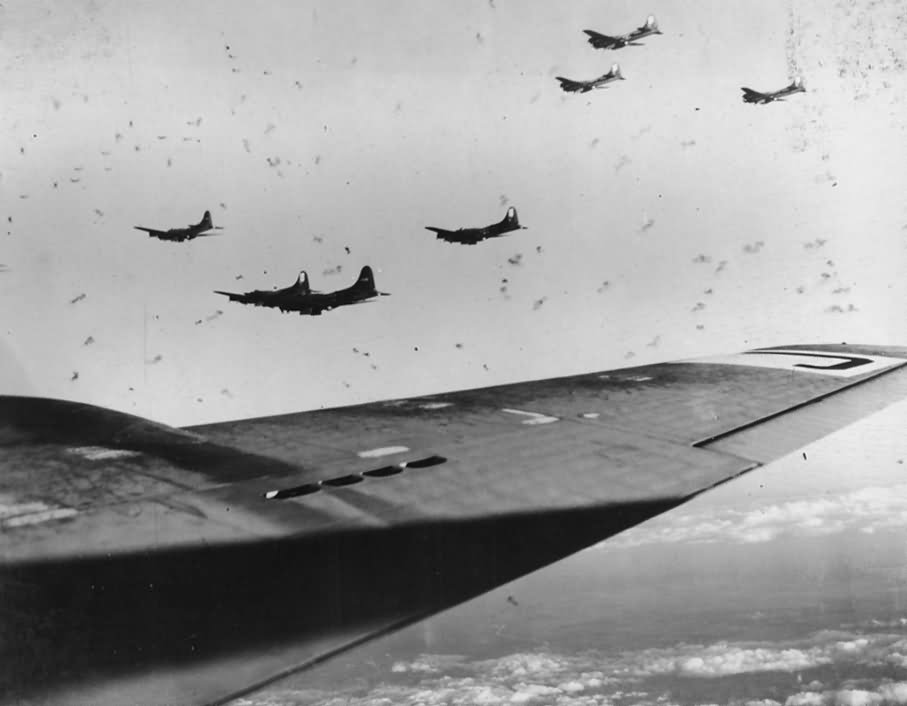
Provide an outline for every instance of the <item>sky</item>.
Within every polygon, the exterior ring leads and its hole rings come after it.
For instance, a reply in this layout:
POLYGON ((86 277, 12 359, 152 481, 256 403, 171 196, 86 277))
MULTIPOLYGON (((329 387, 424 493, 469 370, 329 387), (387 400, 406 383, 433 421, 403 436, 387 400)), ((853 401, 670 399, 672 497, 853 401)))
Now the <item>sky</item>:
MULTIPOLYGON (((870 0, 768 0, 764 2, 582 1, 217 2, 38 0, 0 5, 0 391, 86 401, 181 426, 802 342, 904 343, 907 300, 905 249, 907 20, 899 3, 870 0), (287 286, 305 269, 315 289, 346 287, 364 264, 374 268, 378 287, 393 296, 311 318, 242 306, 212 293, 287 286), (528 230, 470 248, 439 242, 424 226, 478 226, 498 221, 511 204, 528 230), (592 50, 581 30, 619 33, 640 25, 651 11, 665 33, 615 53, 592 50), (219 236, 177 245, 150 239, 132 226, 168 228, 196 222, 211 209, 219 236), (553 77, 594 78, 618 60, 627 80, 588 95, 565 95, 553 77), (808 92, 766 107, 742 104, 740 86, 773 91, 796 75, 802 75, 808 92)), ((905 703, 904 585, 903 429, 907 410, 901 405, 846 434, 735 482, 630 533, 373 646, 256 703, 497 703, 905 703)))
POLYGON ((2 12, 0 186, 4 227, 0 280, 2 386, 10 392, 87 401, 177 424, 207 422, 804 341, 903 343, 904 285, 904 33, 897 3, 847 2, 684 3, 659 1, 651 6, 666 34, 616 53, 592 50, 580 30, 621 31, 641 24, 639 6, 628 2, 520 3, 488 0, 464 6, 441 2, 339 3, 5 2, 2 12), (316 318, 240 306, 212 292, 286 286, 305 268, 316 290, 349 285, 362 265, 374 267, 378 287, 394 296, 316 318), (496 222, 514 204, 527 231, 471 248, 437 241, 423 226, 460 227, 496 222), (169 228, 194 222, 210 209, 221 236, 176 245, 148 238, 132 226, 169 228), (589 95, 564 95, 553 77, 594 78, 616 59, 628 80, 589 95), (743 105, 738 88, 777 89, 801 73, 810 92, 771 106, 743 105))

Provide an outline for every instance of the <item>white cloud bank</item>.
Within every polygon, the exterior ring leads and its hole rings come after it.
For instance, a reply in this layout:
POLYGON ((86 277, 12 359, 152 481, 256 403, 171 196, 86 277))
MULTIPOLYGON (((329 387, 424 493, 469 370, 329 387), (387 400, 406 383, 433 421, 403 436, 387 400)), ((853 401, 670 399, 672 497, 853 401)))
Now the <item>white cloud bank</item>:
POLYGON ((717 508, 708 512, 683 514, 681 509, 647 524, 630 530, 598 545, 605 549, 624 548, 651 544, 728 542, 747 544, 767 542, 780 537, 807 536, 824 536, 848 530, 870 533, 885 529, 907 528, 907 483, 889 487, 870 487, 832 497, 825 497, 812 500, 797 500, 744 510, 729 508, 717 508))
MULTIPOLYGON (((386 681, 367 690, 352 688, 330 694, 287 690, 255 696, 238 702, 234 706, 456 706, 520 704, 553 704, 557 706, 628 706, 635 703, 650 706, 671 706, 676 700, 661 688, 653 689, 649 679, 663 677, 703 681, 756 673, 800 673, 813 668, 832 665, 845 671, 849 668, 885 667, 887 672, 903 669, 907 678, 907 639, 902 632, 863 632, 823 630, 798 641, 785 643, 719 642, 706 645, 680 644, 614 654, 592 651, 569 656, 548 651, 516 653, 488 660, 471 660, 461 655, 420 655, 413 659, 394 662, 386 681)), ((907 703, 907 681, 889 681, 827 685, 814 680, 781 701, 770 699, 736 702, 735 706, 883 706, 907 703)))

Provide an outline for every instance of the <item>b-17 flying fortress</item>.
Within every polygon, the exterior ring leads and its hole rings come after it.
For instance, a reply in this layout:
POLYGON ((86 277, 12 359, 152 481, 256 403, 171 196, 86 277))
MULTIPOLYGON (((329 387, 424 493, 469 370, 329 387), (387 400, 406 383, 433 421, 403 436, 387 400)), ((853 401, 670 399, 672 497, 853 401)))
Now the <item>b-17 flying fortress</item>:
POLYGON ((742 86, 743 98, 744 103, 759 104, 766 104, 777 101, 782 101, 787 97, 800 92, 805 92, 806 90, 800 77, 795 77, 791 84, 782 89, 772 92, 761 92, 742 86))
POLYGON ((604 88, 610 83, 617 80, 626 80, 621 73, 620 67, 616 62, 608 72, 597 78, 589 80, 574 80, 559 76, 556 78, 560 83, 562 89, 566 92, 577 92, 584 93, 596 89, 604 88))
POLYGON ((215 229, 210 212, 206 210, 200 222, 181 228, 173 228, 165 231, 139 226, 135 226, 134 228, 148 233, 149 237, 154 237, 162 240, 176 242, 182 242, 204 236, 218 235, 207 231, 215 229))
POLYGON ((448 242, 473 245, 487 239, 499 237, 516 230, 527 228, 520 225, 516 209, 511 205, 501 221, 484 227, 472 228, 462 228, 455 230, 449 230, 426 225, 426 229, 436 233, 437 238, 448 242))
POLYGON ((644 38, 652 35, 663 34, 658 28, 657 21, 654 15, 649 15, 643 25, 626 34, 617 36, 611 36, 602 34, 593 30, 582 30, 589 37, 588 41, 595 49, 607 49, 614 50, 629 46, 644 46, 638 42, 644 38))
POLYGON ((373 273, 370 267, 366 266, 362 269, 356 282, 349 287, 326 293, 312 291, 309 286, 306 272, 301 272, 295 284, 285 289, 270 292, 261 290, 257 290, 243 294, 220 291, 215 292, 228 297, 230 301, 268 307, 277 308, 284 312, 296 312, 302 315, 319 316, 324 312, 343 306, 366 303, 379 296, 390 296, 385 292, 380 292, 376 289, 373 273))

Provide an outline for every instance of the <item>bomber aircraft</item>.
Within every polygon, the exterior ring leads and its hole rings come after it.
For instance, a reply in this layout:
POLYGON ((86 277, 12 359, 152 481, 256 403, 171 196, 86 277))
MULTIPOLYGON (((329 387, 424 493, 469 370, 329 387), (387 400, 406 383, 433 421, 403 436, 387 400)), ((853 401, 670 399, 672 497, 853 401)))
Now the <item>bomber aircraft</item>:
POLYGON ((295 296, 303 296, 313 293, 310 287, 307 273, 303 270, 299 274, 295 283, 282 289, 266 290, 255 290, 245 293, 233 293, 222 291, 215 292, 229 297, 230 301, 235 301, 246 304, 279 308, 283 311, 290 311, 282 304, 295 296))
POLYGON ((223 704, 287 675, 311 668, 363 643, 453 606, 603 540, 907 397, 907 347, 824 344, 796 345, 329 409, 179 428, 111 409, 48 398, 0 396, 0 636, 0 702, 84 706, 223 704))
POLYGON ((527 228, 520 225, 516 208, 511 205, 501 221, 484 227, 472 228, 461 228, 457 230, 450 230, 427 226, 426 229, 436 233, 437 238, 448 242, 462 244, 473 245, 490 238, 500 237, 510 232, 527 228))
POLYGON ((558 76, 556 78, 560 83, 560 87, 566 92, 578 92, 583 93, 588 92, 594 89, 604 88, 610 83, 616 80, 625 80, 621 72, 620 66, 615 63, 607 73, 595 79, 584 81, 573 80, 558 76))
POLYGON ((216 235, 215 233, 207 233, 214 228, 210 211, 206 210, 200 222, 183 228, 175 228, 165 231, 143 227, 135 226, 134 228, 148 233, 149 237, 154 237, 165 241, 182 242, 187 240, 191 240, 197 237, 216 235))
POLYGON ((745 87, 741 87, 743 94, 742 98, 745 103, 760 104, 766 104, 776 101, 782 101, 789 96, 799 92, 805 92, 806 90, 800 77, 795 77, 790 85, 777 91, 765 93, 761 92, 745 87))
POLYGON ((349 287, 331 292, 318 292, 310 290, 307 277, 302 281, 305 273, 301 273, 296 285, 278 292, 263 292, 259 290, 243 294, 219 291, 215 292, 229 297, 230 301, 277 308, 285 312, 297 312, 301 315, 320 315, 324 312, 343 306, 365 303, 378 296, 390 296, 385 292, 378 292, 375 286, 373 272, 369 266, 364 266, 361 271, 357 281, 349 287))
POLYGON ((648 36, 662 34, 658 27, 656 19, 654 15, 649 15, 643 25, 624 35, 614 36, 605 35, 592 30, 583 30, 588 37, 589 44, 598 49, 609 49, 614 50, 629 46, 644 46, 637 41, 648 36))

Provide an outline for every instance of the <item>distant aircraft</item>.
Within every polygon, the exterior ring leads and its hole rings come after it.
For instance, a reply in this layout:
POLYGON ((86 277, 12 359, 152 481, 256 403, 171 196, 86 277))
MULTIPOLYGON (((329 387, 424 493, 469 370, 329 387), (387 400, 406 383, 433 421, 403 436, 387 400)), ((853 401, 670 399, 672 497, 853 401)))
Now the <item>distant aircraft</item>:
POLYGON ((643 25, 626 34, 618 36, 611 36, 602 34, 592 30, 583 30, 585 34, 589 37, 588 41, 595 49, 609 49, 614 50, 629 46, 643 46, 637 41, 648 36, 662 34, 658 27, 656 19, 654 15, 649 15, 643 25))
POLYGON ((519 223, 516 209, 511 206, 507 211, 504 218, 500 222, 479 228, 461 228, 455 231, 434 227, 427 226, 426 229, 436 233, 437 238, 448 242, 472 245, 487 239, 501 236, 509 232, 527 228, 519 223))
POLYGON ((616 80, 625 80, 621 73, 620 66, 615 63, 607 73, 595 79, 584 81, 578 81, 558 76, 556 78, 560 83, 560 87, 566 92, 578 92, 583 93, 588 92, 594 89, 603 88, 608 84, 616 80))
POLYGON ((771 102, 784 100, 786 97, 799 92, 805 92, 806 90, 800 77, 795 77, 790 85, 784 88, 774 92, 763 93, 746 87, 741 87, 743 94, 743 101, 746 103, 759 104, 767 104, 771 102))
POLYGON ((193 239, 197 237, 203 236, 217 235, 205 232, 215 228, 213 224, 210 211, 205 211, 202 219, 198 224, 190 225, 184 228, 176 228, 165 231, 137 226, 134 228, 148 233, 150 237, 154 237, 162 240, 180 242, 193 239))
POLYGON ((291 311, 282 304, 293 297, 308 295, 313 293, 310 287, 307 273, 303 270, 299 274, 295 283, 286 288, 271 290, 255 290, 242 294, 219 291, 215 292, 229 297, 230 301, 236 301, 246 304, 279 308, 283 311, 291 311))
POLYGON ((332 292, 325 293, 313 291, 309 288, 307 277, 302 272, 296 284, 289 288, 275 292, 268 292, 259 290, 243 294, 220 291, 215 292, 229 297, 230 301, 278 308, 284 312, 296 311, 301 315, 319 316, 324 312, 343 306, 365 303, 378 296, 388 296, 388 293, 376 291, 373 273, 369 266, 363 267, 357 280, 352 286, 332 292))

